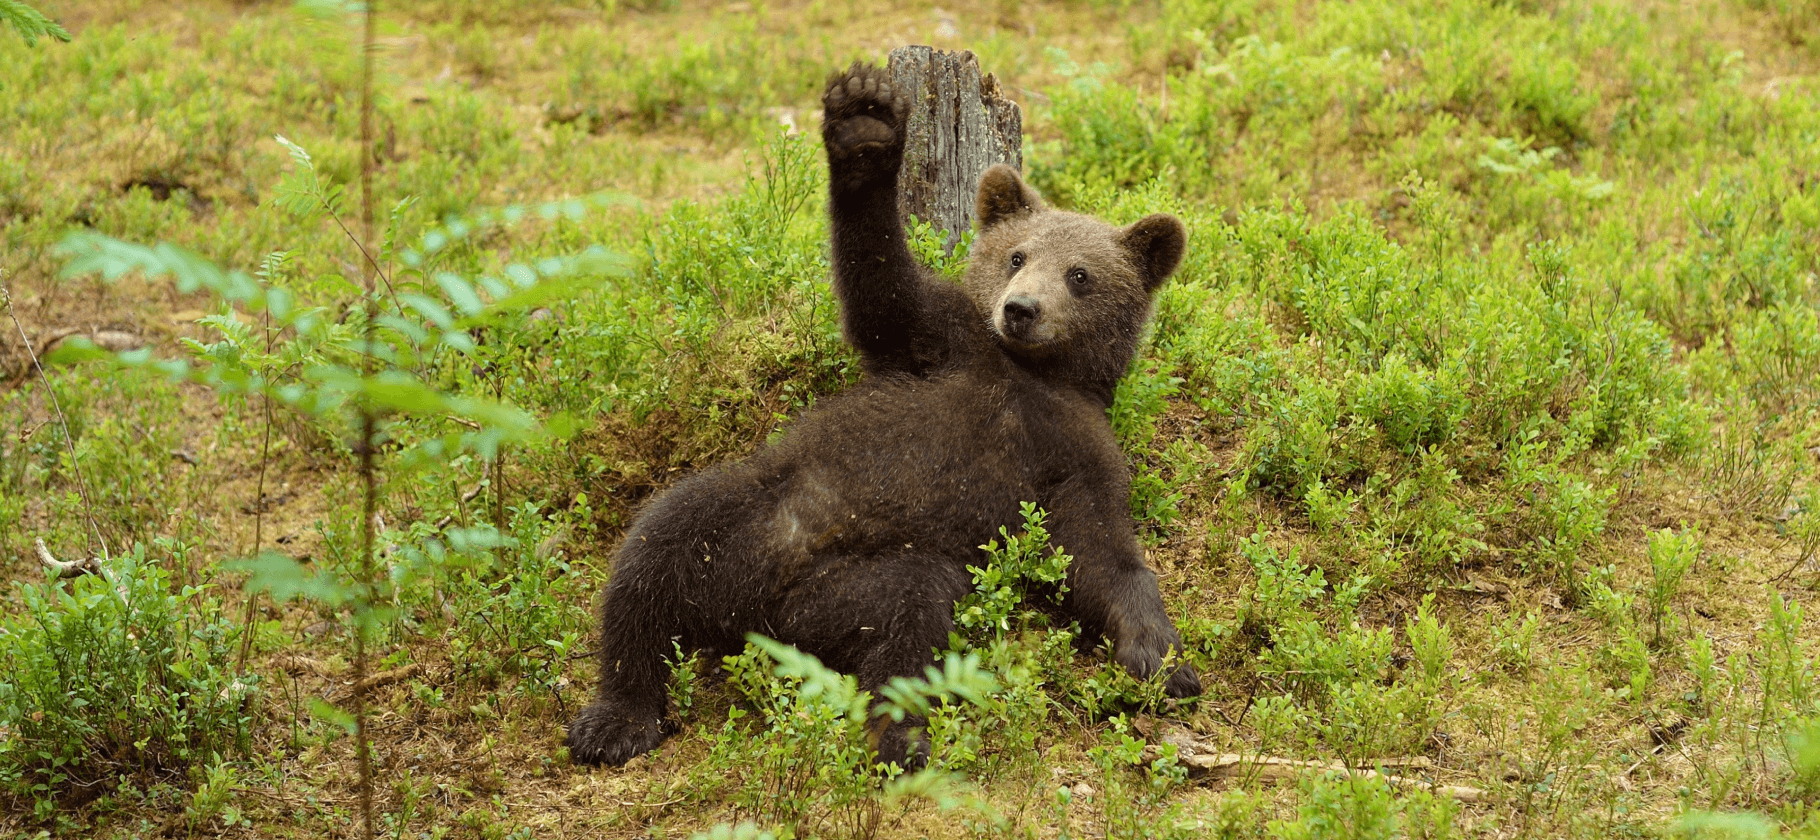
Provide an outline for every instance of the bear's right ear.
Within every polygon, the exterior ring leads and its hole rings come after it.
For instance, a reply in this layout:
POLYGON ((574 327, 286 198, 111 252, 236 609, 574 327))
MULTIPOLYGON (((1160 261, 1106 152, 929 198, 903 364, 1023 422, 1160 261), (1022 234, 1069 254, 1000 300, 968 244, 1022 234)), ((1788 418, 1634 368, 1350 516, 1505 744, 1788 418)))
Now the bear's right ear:
POLYGON ((1045 205, 1037 194, 1024 183, 1014 168, 1006 164, 996 164, 988 169, 981 178, 976 200, 976 215, 982 232, 1005 220, 1045 209, 1045 205))

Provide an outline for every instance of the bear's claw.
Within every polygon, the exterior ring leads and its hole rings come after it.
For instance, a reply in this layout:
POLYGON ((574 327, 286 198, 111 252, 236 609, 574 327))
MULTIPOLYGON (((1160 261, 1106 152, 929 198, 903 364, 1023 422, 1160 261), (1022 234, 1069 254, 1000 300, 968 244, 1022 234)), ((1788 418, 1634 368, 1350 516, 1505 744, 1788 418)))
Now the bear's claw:
POLYGON ((644 715, 634 719, 605 705, 595 704, 584 709, 570 726, 564 744, 569 747, 571 759, 578 764, 619 766, 636 756, 652 750, 676 730, 676 726, 662 716, 644 715))
POLYGON ((908 718, 902 721, 887 724, 875 744, 875 757, 880 765, 895 763, 906 772, 915 772, 926 768, 932 747, 922 727, 927 722, 919 718, 908 718))
POLYGON ((1176 655, 1172 662, 1176 668, 1166 681, 1164 689, 1166 696, 1178 699, 1197 696, 1202 693, 1202 687, 1194 668, 1186 662, 1182 654, 1183 644, 1173 626, 1164 624, 1148 628, 1133 639, 1114 646, 1114 659, 1140 680, 1148 679, 1164 667, 1171 653, 1176 655))
POLYGON ((1183 664, 1170 677, 1165 686, 1165 694, 1169 697, 1179 699, 1199 696, 1204 692, 1193 666, 1183 664))

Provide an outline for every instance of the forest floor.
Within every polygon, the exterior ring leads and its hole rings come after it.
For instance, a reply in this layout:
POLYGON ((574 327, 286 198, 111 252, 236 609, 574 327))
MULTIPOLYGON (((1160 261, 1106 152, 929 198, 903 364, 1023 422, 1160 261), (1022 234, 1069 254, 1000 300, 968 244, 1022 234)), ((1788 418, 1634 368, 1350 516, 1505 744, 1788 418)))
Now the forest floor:
POLYGON ((372 653, 367 719, 379 833, 396 837, 675 837, 746 820, 783 837, 1409 837, 1820 836, 1820 439, 1820 6, 1781 0, 1570 2, 1019 2, 956 6, 814 1, 555 4, 434 0, 378 9, 373 143, 361 144, 359 4, 98 0, 40 7, 74 38, 0 47, 0 575, 0 833, 19 836, 361 837, 361 782, 351 721, 356 632, 372 653), (1034 611, 969 642, 1000 685, 988 703, 947 705, 933 717, 934 767, 917 791, 852 769, 855 731, 787 680, 691 660, 673 681, 680 733, 621 769, 574 766, 561 736, 595 682, 592 606, 638 505, 685 474, 751 453, 806 406, 858 379, 828 288, 818 94, 829 72, 910 42, 973 51, 1024 110, 1026 177, 1054 203, 1122 223, 1165 210, 1189 224, 1190 255, 1158 300, 1153 332, 1109 415, 1134 468, 1132 514, 1207 693, 1195 703, 1167 703, 1034 611), (377 448, 376 569, 362 559, 362 441, 353 404, 306 402, 369 357, 353 331, 372 302, 410 353, 386 360, 440 396, 394 405, 377 448), (491 278, 538 277, 538 299, 437 332, 435 307, 511 303, 491 278), (359 172, 369 153, 384 291, 364 295, 359 172), (258 284, 254 298, 172 253, 128 259, 125 243, 170 243, 258 284), (46 584, 37 542, 63 561, 101 555, 110 576, 46 584), (1283 759, 1205 770, 1193 753, 1283 759), (509 222, 479 214, 508 205, 550 210, 509 222), (598 245, 610 262, 544 263, 598 245))

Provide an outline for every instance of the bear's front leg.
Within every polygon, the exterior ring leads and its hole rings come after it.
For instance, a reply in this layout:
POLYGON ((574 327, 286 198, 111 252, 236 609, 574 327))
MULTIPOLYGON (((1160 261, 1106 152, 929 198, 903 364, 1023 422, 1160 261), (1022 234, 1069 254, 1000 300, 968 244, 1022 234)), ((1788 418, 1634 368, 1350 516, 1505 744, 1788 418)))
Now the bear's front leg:
POLYGON ((829 210, 834 291, 841 302, 843 329, 848 341, 859 351, 864 368, 869 374, 922 376, 941 365, 949 348, 951 326, 976 319, 972 302, 953 284, 935 281, 911 255, 898 205, 898 178, 905 151, 908 105, 905 92, 895 89, 885 68, 859 64, 831 78, 825 92, 822 134, 829 167, 829 210))
MULTIPOLYGON (((1122 500, 1113 492, 1081 493, 1049 503, 1051 543, 1074 557, 1067 574, 1068 592, 1065 605, 1089 633, 1101 633, 1111 643, 1113 658, 1139 680, 1148 679, 1161 670, 1172 651, 1176 657, 1165 686, 1167 696, 1178 698, 1198 696, 1202 691, 1196 672, 1184 659, 1185 649, 1178 631, 1165 610, 1155 573, 1146 565, 1122 500)), ((1127 485, 1120 481, 1110 486, 1122 491, 1127 485)))
POLYGON ((1140 680, 1149 679, 1162 667, 1170 654, 1174 653, 1173 669, 1164 685, 1164 693, 1171 698, 1194 697, 1203 691, 1194 668, 1186 662, 1184 647, 1178 631, 1165 612, 1155 574, 1140 563, 1136 568, 1108 570, 1102 575, 1108 596, 1104 602, 1105 615, 1104 634, 1112 644, 1113 658, 1140 680))

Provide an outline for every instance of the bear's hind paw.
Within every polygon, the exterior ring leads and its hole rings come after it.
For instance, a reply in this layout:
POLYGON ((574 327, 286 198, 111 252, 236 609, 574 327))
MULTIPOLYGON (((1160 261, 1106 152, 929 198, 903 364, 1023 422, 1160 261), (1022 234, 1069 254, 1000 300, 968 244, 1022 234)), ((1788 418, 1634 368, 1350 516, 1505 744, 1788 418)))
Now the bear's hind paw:
POLYGON ((907 718, 903 721, 887 722, 875 745, 875 759, 880 766, 895 764, 905 772, 915 772, 926 768, 931 750, 931 745, 924 729, 926 722, 923 718, 907 718))
POLYGON ((636 719, 599 704, 586 707, 570 726, 564 744, 569 747, 571 759, 577 764, 588 765, 619 766, 636 756, 652 750, 675 731, 675 726, 660 715, 640 715, 636 719))
POLYGON ((1114 658, 1139 680, 1148 680, 1165 668, 1173 668, 1164 685, 1164 693, 1169 697, 1178 699, 1197 696, 1203 691, 1197 674, 1182 652, 1183 645, 1176 630, 1165 622, 1149 628, 1134 638, 1114 645, 1114 658))

